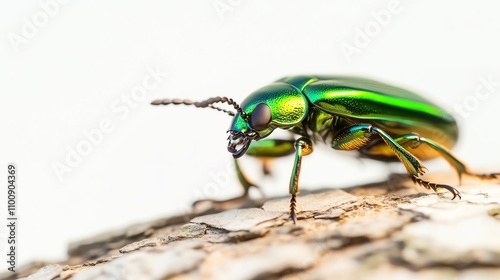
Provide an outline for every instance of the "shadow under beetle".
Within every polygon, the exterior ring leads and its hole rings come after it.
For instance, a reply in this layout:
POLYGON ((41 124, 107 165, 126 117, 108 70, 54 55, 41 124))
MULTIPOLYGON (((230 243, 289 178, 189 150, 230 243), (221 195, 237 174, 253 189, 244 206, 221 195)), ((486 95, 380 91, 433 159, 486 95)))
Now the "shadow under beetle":
POLYGON ((358 150, 362 156, 383 161, 402 161, 410 177, 415 183, 432 190, 446 189, 453 194, 453 198, 461 196, 460 192, 452 186, 426 181, 419 177, 427 170, 421 161, 442 156, 457 172, 460 179, 463 173, 485 179, 499 179, 500 173, 484 174, 472 174, 464 163, 450 152, 458 137, 458 127, 453 117, 430 101, 408 90, 371 80, 354 77, 311 75, 285 77, 256 91, 250 95, 239 105, 230 98, 224 97, 215 97, 199 102, 182 99, 168 99, 152 101, 152 105, 191 105, 201 108, 211 108, 234 116, 229 131, 227 150, 234 156, 237 176, 244 189, 244 198, 248 195, 249 188, 256 185, 246 178, 236 160, 244 154, 264 158, 280 157, 296 153, 289 186, 291 196, 290 207, 290 217, 295 224, 297 220, 296 197, 300 191, 298 184, 302 157, 313 153, 313 143, 322 142, 337 150, 358 150), (290 140, 265 139, 276 129, 289 130, 293 136, 290 140), (226 103, 233 106, 237 113, 214 106, 215 103, 226 103))

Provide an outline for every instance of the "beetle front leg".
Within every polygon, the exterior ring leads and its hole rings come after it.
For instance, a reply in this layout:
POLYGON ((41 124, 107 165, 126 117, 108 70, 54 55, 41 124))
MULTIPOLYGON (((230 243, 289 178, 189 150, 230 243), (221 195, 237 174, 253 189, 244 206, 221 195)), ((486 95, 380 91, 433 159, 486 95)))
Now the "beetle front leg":
MULTIPOLYGON (((417 178, 425 173, 426 167, 422 164, 420 160, 413 155, 404 148, 393 138, 382 130, 369 124, 359 124, 346 127, 339 131, 332 141, 332 148, 342 150, 349 150, 360 149, 366 146, 370 141, 373 134, 379 135, 386 144, 404 165, 411 179, 416 183, 428 189, 432 189, 436 192, 440 189, 445 189, 453 194, 453 199, 457 197, 461 198, 460 192, 451 186, 442 184, 433 183, 417 178)), ((402 138, 398 140, 401 142, 402 138)))
POLYGON ((296 212, 297 214, 296 203, 297 205, 296 197, 300 192, 300 188, 298 183, 300 174, 302 157, 311 154, 313 151, 313 145, 311 140, 304 137, 302 137, 295 141, 295 158, 291 176, 289 188, 289 192, 292 196, 290 203, 290 217, 295 225, 297 222, 296 212))
POLYGON ((249 179, 248 178, 241 169, 238 160, 234 158, 234 164, 236 172, 237 177, 239 181, 242 186, 244 191, 242 195, 237 197, 225 200, 204 199, 195 201, 193 204, 193 209, 203 209, 207 208, 210 209, 225 210, 234 208, 239 207, 243 207, 251 205, 251 201, 249 199, 249 190, 251 187, 255 187, 259 190, 258 186, 249 179), (203 206, 207 204, 209 206, 203 206))
POLYGON ((248 178, 242 170, 237 159, 235 157, 234 162, 234 164, 237 177, 244 190, 243 196, 248 196, 249 190, 252 186, 258 189, 260 188, 254 183, 250 180, 248 178))
MULTIPOLYGON (((263 167, 263 171, 264 175, 268 175, 270 173, 269 166, 269 160, 276 158, 285 156, 290 155, 294 152, 294 146, 295 140, 275 139, 265 139, 258 141, 251 144, 246 153, 246 155, 252 156, 257 158, 262 161, 263 167)), ((240 167, 240 166, 235 158, 235 165, 237 177, 244 189, 244 195, 248 195, 249 190, 252 186, 260 190, 260 188, 256 184, 249 180, 240 167)))
MULTIPOLYGON (((194 202, 193 207, 200 208, 200 205, 208 204, 210 208, 222 210, 245 206, 250 202, 249 197, 249 192, 250 188, 255 187, 260 191, 260 187, 251 180, 248 177, 241 168, 238 159, 234 159, 234 164, 236 173, 238 180, 243 188, 243 194, 235 198, 224 200, 205 199, 194 202)), ((290 140, 272 139, 263 139, 263 140, 252 142, 246 153, 247 155, 255 157, 263 161, 263 162, 270 159, 290 155, 294 153, 294 146, 295 140, 291 139, 290 140)), ((267 166, 263 166, 264 170, 267 166)))

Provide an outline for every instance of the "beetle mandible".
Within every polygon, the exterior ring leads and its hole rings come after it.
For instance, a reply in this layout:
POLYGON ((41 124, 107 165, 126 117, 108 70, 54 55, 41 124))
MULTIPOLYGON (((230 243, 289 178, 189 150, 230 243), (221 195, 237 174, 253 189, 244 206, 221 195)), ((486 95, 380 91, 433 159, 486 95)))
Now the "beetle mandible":
POLYGON ((450 152, 458 139, 458 128, 455 119, 441 108, 415 93, 398 87, 372 80, 354 77, 315 75, 302 75, 285 77, 250 94, 240 105, 230 98, 224 97, 215 97, 199 102, 195 102, 185 99, 168 99, 152 101, 152 105, 192 105, 199 108, 211 108, 234 116, 229 131, 227 150, 234 156, 237 175, 244 189, 244 196, 248 195, 249 188, 255 185, 244 175, 236 160, 245 154, 258 157, 279 157, 295 154, 289 187, 290 199, 290 218, 295 224, 297 220, 296 196, 300 193, 299 180, 302 157, 313 153, 313 144, 322 142, 337 150, 358 150, 361 156, 384 161, 400 161, 404 165, 409 176, 415 183, 436 192, 440 189, 445 189, 452 193, 452 198, 461 197, 460 192, 450 185, 430 182, 420 178, 427 170, 422 161, 442 156, 456 171, 460 179, 463 174, 474 176, 484 179, 500 179, 500 173, 482 174, 473 174, 465 164, 450 152), (293 138, 288 140, 267 139, 276 128, 291 131, 293 138), (216 107, 214 103, 226 103, 233 106, 235 112, 216 107))

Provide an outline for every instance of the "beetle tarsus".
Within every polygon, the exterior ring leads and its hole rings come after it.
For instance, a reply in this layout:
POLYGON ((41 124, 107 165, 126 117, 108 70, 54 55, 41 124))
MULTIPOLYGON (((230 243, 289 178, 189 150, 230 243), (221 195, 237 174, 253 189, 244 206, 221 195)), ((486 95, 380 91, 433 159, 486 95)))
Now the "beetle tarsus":
POLYGON ((297 213, 296 206, 296 195, 292 195, 292 197, 290 201, 290 219, 293 221, 294 225, 297 224, 297 220, 296 211, 297 213))
POLYGON ((427 189, 431 189, 435 191, 436 192, 440 189, 445 189, 452 193, 453 195, 452 200, 453 200, 458 196, 460 200, 461 198, 461 194, 458 190, 451 186, 443 184, 433 183, 423 180, 422 179, 415 176, 411 176, 413 182, 427 189))
POLYGON ((474 174, 468 173, 466 174, 471 175, 478 178, 482 180, 491 180, 500 179, 500 173, 494 173, 478 174, 474 174))

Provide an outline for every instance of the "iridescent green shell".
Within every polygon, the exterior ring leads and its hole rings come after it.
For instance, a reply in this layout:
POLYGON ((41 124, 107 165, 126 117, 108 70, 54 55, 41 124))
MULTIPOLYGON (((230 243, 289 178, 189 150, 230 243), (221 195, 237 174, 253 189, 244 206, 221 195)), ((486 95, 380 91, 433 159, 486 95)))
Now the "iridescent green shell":
MULTIPOLYGON (((281 128, 286 129, 300 124, 306 116, 309 108, 307 99, 298 88, 290 84, 279 82, 277 82, 261 88, 251 94, 242 102, 241 107, 246 114, 250 115, 255 107, 261 103, 265 103, 270 107, 272 115, 272 119, 269 125, 269 128, 263 131, 259 131, 259 133, 262 138, 266 136, 276 128, 281 128)), ((239 113, 234 117, 230 130, 248 132, 250 128, 246 120, 243 119, 239 113)))

